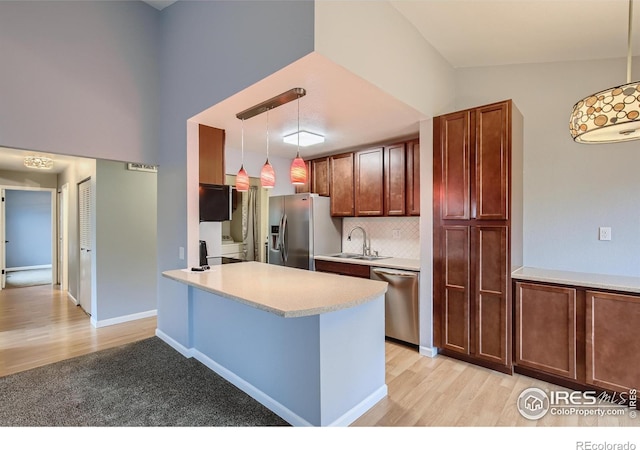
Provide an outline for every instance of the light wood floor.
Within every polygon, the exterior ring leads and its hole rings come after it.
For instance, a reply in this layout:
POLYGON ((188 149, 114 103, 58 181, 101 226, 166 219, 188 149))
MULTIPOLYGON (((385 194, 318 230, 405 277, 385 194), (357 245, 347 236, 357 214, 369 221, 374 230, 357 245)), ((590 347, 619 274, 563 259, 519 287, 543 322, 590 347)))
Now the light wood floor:
MULTIPOLYGON (((581 417, 576 415, 556 416, 549 414, 535 422, 521 417, 516 408, 516 400, 523 390, 530 387, 559 391, 560 387, 519 375, 510 376, 442 356, 431 358, 421 356, 416 350, 394 342, 386 342, 386 379, 389 395, 354 423, 354 427, 384 426, 391 427, 461 426, 465 427, 490 426, 546 427, 561 426, 569 427, 584 426, 612 427, 640 425, 640 418, 629 418, 629 412, 620 417, 581 417)), ((152 318, 96 329, 90 325, 88 316, 62 293, 51 286, 27 287, 0 291, 0 377, 10 374, 99 350, 155 336, 156 320, 152 318)))

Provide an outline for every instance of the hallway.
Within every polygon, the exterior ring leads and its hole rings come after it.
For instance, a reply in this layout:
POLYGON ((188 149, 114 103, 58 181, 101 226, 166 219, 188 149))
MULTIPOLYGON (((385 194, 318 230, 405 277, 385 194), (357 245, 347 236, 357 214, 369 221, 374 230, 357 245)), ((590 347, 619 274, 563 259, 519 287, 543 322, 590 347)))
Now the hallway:
POLYGON ((0 290, 0 376, 3 376, 85 354, 154 336, 156 327, 156 317, 148 318, 121 324, 96 329, 90 323, 89 317, 67 297, 66 292, 59 291, 57 286, 45 285, 39 286, 0 290))

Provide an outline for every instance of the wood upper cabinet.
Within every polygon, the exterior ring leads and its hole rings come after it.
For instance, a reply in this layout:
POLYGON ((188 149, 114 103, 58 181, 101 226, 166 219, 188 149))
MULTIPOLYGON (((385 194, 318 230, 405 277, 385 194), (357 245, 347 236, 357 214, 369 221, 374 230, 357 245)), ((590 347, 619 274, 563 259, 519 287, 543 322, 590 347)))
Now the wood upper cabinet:
POLYGON ((225 130, 199 124, 199 182, 209 184, 225 184, 225 167, 224 158, 225 130))
POLYGON ((471 175, 470 168, 470 111, 463 111, 442 116, 438 122, 440 134, 438 142, 438 148, 434 148, 434 156, 437 163, 438 192, 437 204, 441 207, 438 216, 445 220, 465 220, 470 218, 470 179, 471 175))
POLYGON ((323 158, 315 159, 311 161, 311 171, 313 175, 312 179, 311 192, 316 193, 322 196, 330 196, 330 164, 328 156, 323 158))
POLYGON ((383 169, 384 160, 383 147, 358 151, 354 153, 355 165, 355 216, 380 216, 384 214, 384 191, 383 178, 384 174, 383 169))
POLYGON ((406 182, 407 176, 406 153, 405 142, 394 145, 385 147, 384 152, 384 216, 402 216, 406 214, 406 208, 407 204, 406 195, 406 182))
POLYGON ((640 341, 638 337, 638 325, 640 321, 640 297, 627 295, 586 291, 586 382, 591 385, 620 392, 627 392, 632 388, 636 389, 640 388, 640 366, 637 362, 640 351, 640 341))
POLYGON ((509 218, 509 174, 511 149, 510 142, 510 124, 509 103, 504 102, 478 108, 474 111, 475 119, 475 174, 474 178, 475 186, 475 192, 472 215, 481 220, 505 220, 509 218))
POLYGON ((331 186, 330 207, 332 216, 354 216, 354 153, 345 153, 338 155, 329 156, 329 175, 331 182, 331 186))
POLYGON ((406 149, 406 214, 413 216, 420 216, 420 143, 418 139, 411 141, 407 142, 406 149))
POLYGON ((516 282, 515 287, 515 363, 519 366, 530 368, 577 381, 577 344, 578 313, 576 289, 574 288, 522 282, 516 282))

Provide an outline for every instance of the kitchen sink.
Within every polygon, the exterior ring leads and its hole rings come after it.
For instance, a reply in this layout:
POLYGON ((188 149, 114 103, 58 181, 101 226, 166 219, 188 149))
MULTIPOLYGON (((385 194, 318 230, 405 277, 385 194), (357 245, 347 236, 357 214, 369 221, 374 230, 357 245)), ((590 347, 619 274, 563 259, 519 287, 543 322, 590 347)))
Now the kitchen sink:
POLYGON ((365 260, 369 261, 373 261, 377 260, 390 258, 391 257, 383 256, 367 256, 359 255, 355 257, 352 258, 354 259, 365 260))
POLYGON ((339 253, 337 254, 329 255, 330 257, 339 258, 356 258, 361 256, 363 255, 352 253, 339 253))
POLYGON ((337 258, 354 259, 372 261, 389 258, 391 257, 381 256, 375 256, 371 255, 371 256, 352 253, 337 253, 339 254, 328 255, 331 257, 337 258))

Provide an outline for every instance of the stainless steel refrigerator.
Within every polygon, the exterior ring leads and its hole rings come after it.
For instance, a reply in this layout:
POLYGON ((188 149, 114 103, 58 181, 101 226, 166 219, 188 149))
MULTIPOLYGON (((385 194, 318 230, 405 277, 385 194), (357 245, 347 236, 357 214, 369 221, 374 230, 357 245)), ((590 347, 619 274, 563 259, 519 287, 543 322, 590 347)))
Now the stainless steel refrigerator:
POLYGON ((269 224, 267 250, 269 264, 315 270, 314 256, 340 253, 341 247, 342 219, 330 217, 330 198, 308 193, 269 197, 269 224))

